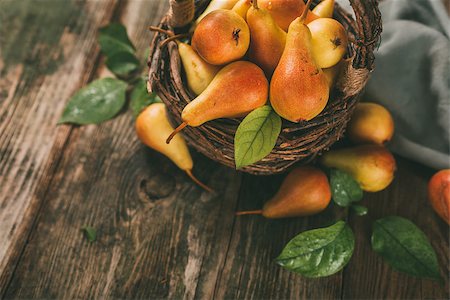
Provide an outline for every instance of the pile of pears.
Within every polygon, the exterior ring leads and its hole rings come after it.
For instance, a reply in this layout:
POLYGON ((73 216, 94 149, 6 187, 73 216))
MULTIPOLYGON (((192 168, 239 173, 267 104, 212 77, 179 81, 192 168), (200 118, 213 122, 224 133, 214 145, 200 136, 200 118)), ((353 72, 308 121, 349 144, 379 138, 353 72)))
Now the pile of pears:
POLYGON ((269 102, 276 113, 286 120, 292 122, 308 121, 320 114, 327 104, 336 74, 336 69, 346 53, 348 41, 346 30, 337 20, 333 19, 334 0, 324 0, 311 11, 310 7, 312 0, 305 3, 301 0, 212 0, 203 14, 199 16, 192 27, 192 36, 189 43, 177 41, 180 56, 186 77, 187 85, 196 98, 186 105, 182 112, 182 122, 167 139, 167 144, 180 131, 187 126, 197 127, 213 119, 242 117, 269 102))
MULTIPOLYGON (((182 113, 183 122, 175 129, 169 121, 164 103, 155 103, 142 110, 136 121, 136 133, 143 143, 167 156, 196 183, 207 191, 213 191, 193 175, 193 161, 184 138, 176 134, 187 126, 195 127, 214 119, 241 117, 264 105, 269 101, 275 112, 288 121, 297 122, 310 120, 319 114, 326 105, 341 61, 346 52, 348 42, 345 30, 339 22, 331 18, 335 0, 323 0, 310 12, 311 0, 305 4, 302 0, 212 0, 203 14, 194 22, 191 44, 177 40, 173 33, 169 32, 170 40, 176 40, 189 88, 197 97, 187 104, 182 113)), ((355 179, 364 191, 376 192, 384 189, 393 181, 396 166, 394 157, 383 145, 393 137, 394 123, 391 115, 384 107, 373 103, 359 103, 347 129, 347 137, 355 146, 325 152, 318 160, 319 166, 300 166, 290 171, 275 196, 259 210, 238 212, 238 215, 260 214, 268 218, 278 218, 306 216, 322 212, 329 204, 332 197, 331 187, 323 168, 335 168, 345 171, 355 179)))

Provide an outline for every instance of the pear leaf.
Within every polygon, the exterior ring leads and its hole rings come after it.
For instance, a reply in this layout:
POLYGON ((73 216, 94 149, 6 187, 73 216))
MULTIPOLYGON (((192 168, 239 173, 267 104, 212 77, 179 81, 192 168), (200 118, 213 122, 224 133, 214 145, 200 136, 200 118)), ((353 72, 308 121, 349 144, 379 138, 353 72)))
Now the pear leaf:
POLYGON ((117 52, 107 58, 106 65, 110 71, 111 71, 116 75, 120 77, 127 77, 132 73, 139 69, 140 65, 139 61, 134 54, 127 52, 117 52))
POLYGON ((85 226, 81 228, 86 238, 89 242, 94 242, 96 240, 97 234, 96 229, 90 226, 85 226))
POLYGON ((354 213, 358 216, 362 216, 367 215, 368 211, 368 208, 364 206, 360 205, 351 205, 351 208, 354 213))
POLYGON ((246 116, 239 126, 236 132, 234 141, 236 170, 249 165, 250 165, 262 159, 270 153, 274 147, 281 130, 281 126, 282 122, 280 117, 275 113, 271 107, 267 105, 256 109, 246 116))
POLYGON ((376 252, 393 268, 398 271, 403 272, 418 277, 422 277, 441 280, 437 257, 435 252, 424 233, 413 223, 407 219, 395 216, 391 216, 376 220, 373 226, 373 231, 371 239, 372 249, 376 252))
POLYGON ((331 169, 329 172, 331 190, 332 192, 332 197, 335 203, 343 207, 348 207, 354 202, 360 201, 363 196, 363 191, 358 183, 348 173, 341 170, 335 169, 331 169))
POLYGON ((130 108, 132 111, 135 118, 139 115, 141 111, 152 103, 161 102, 160 98, 154 93, 149 94, 146 85, 146 81, 140 78, 135 85, 130 97, 130 108))
POLYGON ((122 52, 127 52, 133 54, 135 53, 135 49, 127 34, 126 29, 122 24, 117 23, 113 23, 109 25, 100 29, 99 34, 98 40, 102 51, 105 56, 110 57, 117 53, 122 52))
POLYGON ((85 124, 97 124, 112 118, 121 110, 125 103, 126 99, 126 95, 127 83, 117 79, 109 78, 102 78, 94 81, 87 86, 79 90, 69 101, 65 109, 61 118, 58 123, 68 123, 84 125, 85 124))
POLYGON ((302 233, 293 238, 285 247, 282 252, 275 260, 279 265, 288 270, 310 278, 323 277, 332 275, 340 271, 349 261, 352 256, 355 242, 353 233, 350 227, 343 221, 340 221, 329 227, 310 230, 302 233))

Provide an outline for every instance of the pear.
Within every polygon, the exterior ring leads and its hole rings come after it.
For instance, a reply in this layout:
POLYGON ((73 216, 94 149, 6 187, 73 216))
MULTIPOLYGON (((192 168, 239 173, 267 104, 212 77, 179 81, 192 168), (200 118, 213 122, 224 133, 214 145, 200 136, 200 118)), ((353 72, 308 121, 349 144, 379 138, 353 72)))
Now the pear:
POLYGON ((358 103, 347 128, 347 135, 351 141, 357 144, 363 144, 372 143, 381 145, 391 140, 394 133, 394 121, 389 111, 379 104, 366 102, 367 103, 358 103))
POLYGON ((321 18, 332 18, 334 10, 334 8, 335 0, 322 0, 312 11, 314 14, 321 18))
POLYGON ((248 26, 244 19, 235 12, 230 10, 219 9, 212 12, 203 18, 197 26, 192 37, 191 44, 200 56, 209 63, 215 65, 222 65, 242 58, 246 53, 248 49, 250 41, 250 34, 248 26))
POLYGON ((191 46, 185 43, 176 40, 180 56, 184 69, 186 76, 188 86, 192 92, 198 95, 203 92, 213 79, 217 73, 220 69, 220 67, 215 65, 211 65, 201 58, 191 46))
POLYGON ((330 90, 332 90, 335 85, 336 81, 337 78, 340 72, 341 68, 343 64, 343 61, 340 62, 334 66, 329 68, 322 69, 327 79, 329 86, 330 90))
POLYGON ((450 225, 450 169, 445 169, 440 171, 433 175, 428 184, 428 197, 431 204, 436 213, 445 221, 450 225))
POLYGON ((201 15, 196 19, 195 24, 197 24, 207 15, 213 11, 220 9, 232 9, 234 5, 239 1, 237 0, 212 0, 201 15))
POLYGON ((251 0, 240 0, 233 6, 232 10, 242 17, 245 21, 248 9, 251 7, 251 0))
POLYGON ((304 166, 297 168, 290 172, 283 182, 279 190, 272 199, 265 203, 262 210, 237 212, 236 215, 262 214, 264 217, 273 219, 280 218, 307 216, 316 214, 322 211, 329 205, 331 198, 331 192, 329 183, 326 175, 320 169, 308 166, 304 166))
POLYGON ((199 126, 208 121, 220 118, 228 118, 244 116, 255 109, 262 106, 266 103, 268 95, 268 82, 262 70, 256 65, 247 61, 236 61, 224 67, 220 70, 206 89, 183 109, 182 114, 183 123, 174 130, 167 139, 167 144, 180 131, 187 126, 199 126))
POLYGON ((329 18, 320 18, 309 23, 308 27, 312 35, 312 40, 314 57, 319 67, 324 68, 328 68, 337 64, 343 57, 347 51, 348 39, 345 28, 336 20, 329 18))
POLYGON ((327 79, 322 70, 315 61, 312 49, 312 39, 310 31, 304 22, 311 0, 309 0, 303 15, 291 23, 287 36, 285 49, 272 77, 270 88, 270 100, 273 108, 281 117, 292 122, 297 122, 310 120, 319 114, 325 107, 328 101, 329 95, 329 84, 327 79))
POLYGON ((149 106, 140 113, 136 120, 135 128, 138 137, 144 144, 166 156, 176 164, 180 169, 185 171, 190 178, 201 187, 210 192, 212 191, 210 188, 195 178, 192 172, 193 166, 193 162, 185 141, 181 135, 175 137, 170 145, 165 144, 165 137, 173 131, 173 129, 167 117, 164 103, 154 103, 149 106))
MULTIPOLYGON (((259 0, 258 2, 260 7, 268 10, 276 22, 282 30, 287 31, 290 25, 295 19, 301 15, 305 7, 305 3, 301 0, 259 0)), ((315 14, 310 11, 309 12, 304 23, 308 23, 318 18, 315 14)))
POLYGON ((266 9, 258 7, 257 0, 253 0, 253 4, 247 13, 247 22, 250 30, 251 38, 249 50, 249 59, 254 62, 264 70, 265 74, 269 77, 271 77, 283 53, 286 42, 286 32, 281 29, 276 23, 269 12, 266 9))
POLYGON ((375 192, 383 190, 392 182, 396 168, 396 163, 392 154, 384 147, 377 145, 363 145, 357 147, 335 150, 324 153, 320 159, 320 162, 327 167, 340 169, 347 172, 360 184, 362 189, 369 192, 375 192))

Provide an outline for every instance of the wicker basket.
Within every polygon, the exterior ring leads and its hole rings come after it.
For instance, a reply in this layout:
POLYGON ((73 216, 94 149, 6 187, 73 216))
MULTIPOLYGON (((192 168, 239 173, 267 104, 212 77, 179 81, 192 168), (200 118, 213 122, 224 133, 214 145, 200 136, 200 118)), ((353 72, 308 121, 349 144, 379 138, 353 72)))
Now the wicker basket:
MULTIPOLYGON (((307 122, 293 123, 283 120, 283 128, 275 147, 270 154, 261 161, 241 169, 246 172, 261 175, 268 175, 282 172, 297 163, 303 164, 308 163, 342 137, 347 123, 371 72, 373 68, 374 58, 373 49, 378 46, 381 30, 381 18, 377 0, 350 0, 356 20, 336 4, 334 18, 341 22, 347 30, 350 40, 346 62, 341 69, 339 77, 326 108, 315 118, 307 122)), ((149 90, 157 93, 168 108, 168 113, 175 125, 181 124, 181 113, 186 104, 196 97, 190 92, 186 86, 177 47, 175 42, 169 42, 165 47, 161 47, 160 43, 169 37, 163 33, 156 33, 152 42, 149 63, 149 90)), ((234 168, 234 136, 241 119, 221 119, 208 122, 201 126, 194 128, 188 127, 183 130, 183 134, 189 145, 211 159, 234 168)), ((200 14, 209 1, 205 0, 196 1, 196 15, 200 14)), ((158 26, 162 29, 175 30, 169 26, 169 15, 166 15, 158 26)))

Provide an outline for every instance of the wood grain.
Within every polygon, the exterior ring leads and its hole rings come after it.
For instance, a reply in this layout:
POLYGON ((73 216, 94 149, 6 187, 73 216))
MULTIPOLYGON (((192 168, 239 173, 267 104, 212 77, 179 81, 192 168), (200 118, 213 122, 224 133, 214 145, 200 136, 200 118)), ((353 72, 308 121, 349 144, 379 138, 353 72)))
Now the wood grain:
POLYGON ((51 181, 71 129, 67 127, 56 128, 56 123, 65 105, 65 100, 79 88, 86 83, 92 74, 98 54, 95 39, 98 27, 107 23, 111 17, 115 6, 115 1, 94 1, 83 3, 73 1, 65 3, 54 1, 3 1, 0 5, 2 40, 0 67, 0 146, 0 185, 2 189, 0 196, 0 281, 0 295, 2 295, 27 238, 34 220, 43 202, 43 198, 51 181))
POLYGON ((434 299, 449 298, 449 227, 435 215, 426 199, 426 184, 433 171, 398 157, 398 172, 393 185, 383 192, 365 195, 363 204, 369 206, 369 216, 357 217, 333 205, 323 213, 314 217, 282 220, 267 220, 259 216, 234 217, 235 210, 258 209, 278 188, 284 176, 259 177, 241 174, 207 160, 194 152, 195 174, 215 189, 215 194, 204 193, 166 158, 140 144, 134 135, 132 114, 125 112, 113 120, 97 126, 72 127, 55 125, 65 104, 74 91, 94 77, 108 75, 98 55, 96 36, 98 28, 112 20, 124 23, 142 59, 152 36, 146 29, 148 25, 156 24, 167 9, 166 1, 73 1, 68 7, 55 5, 55 1, 45 0, 34 6, 28 0, 11 9, 12 1, 0 2, 1 21, 9 20, 7 30, 0 26, 1 57, 0 70, 0 298, 45 298, 246 299, 434 299), (356 237, 355 253, 348 267, 336 275, 321 279, 307 279, 279 268, 273 261, 287 242, 301 231, 329 225, 339 219, 348 219, 356 237), (386 215, 398 215, 409 218, 424 230, 438 254, 445 285, 441 286, 431 281, 412 278, 394 271, 371 251, 369 238, 373 221, 386 215), (98 233, 97 241, 90 243, 83 236, 81 228, 86 225, 94 226, 98 233))

